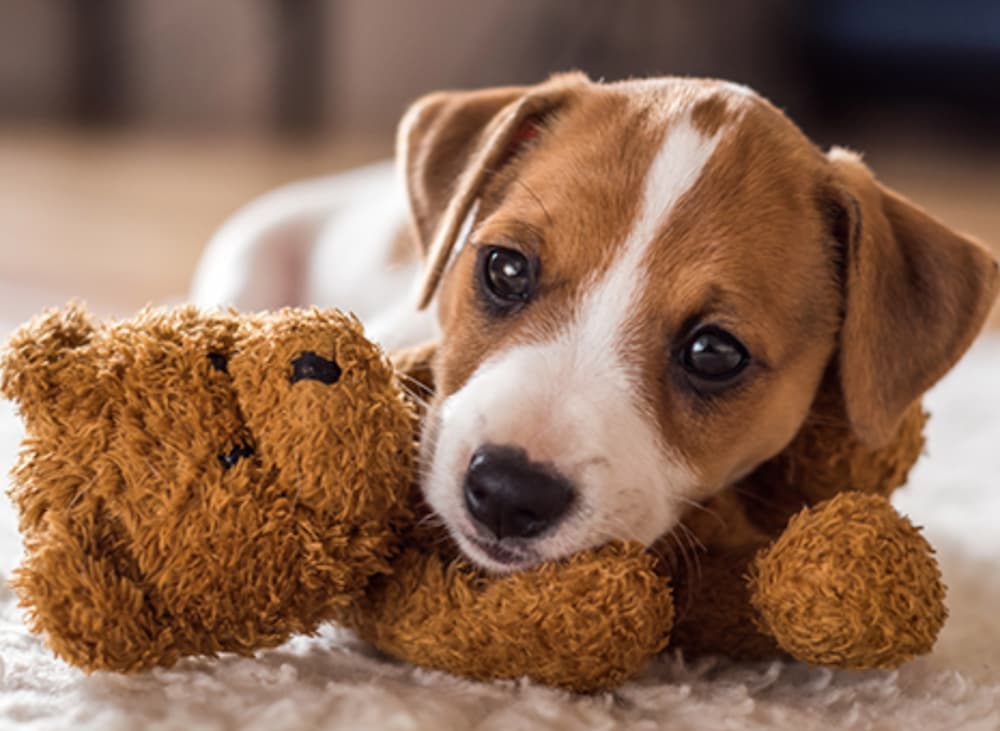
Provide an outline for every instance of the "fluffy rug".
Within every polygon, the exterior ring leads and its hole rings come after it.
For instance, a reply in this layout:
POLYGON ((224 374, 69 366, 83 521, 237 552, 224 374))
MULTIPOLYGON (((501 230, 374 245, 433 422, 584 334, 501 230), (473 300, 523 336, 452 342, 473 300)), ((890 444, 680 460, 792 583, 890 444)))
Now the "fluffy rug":
MULTIPOLYGON (((675 656, 663 657, 640 679, 613 693, 580 698, 523 682, 479 684, 406 666, 381 657, 333 627, 250 659, 233 657, 186 661, 172 669, 131 677, 100 673, 87 676, 53 658, 39 639, 27 632, 5 579, 17 562, 20 550, 11 505, 0 498, 0 729, 277 729, 634 729, 882 729, 1000 730, 1000 366, 1000 338, 981 339, 957 369, 930 394, 929 450, 896 502, 936 543, 948 585, 951 616, 934 653, 895 672, 836 672, 787 663, 737 664, 711 658, 690 662, 675 656)), ((9 404, 0 401, 0 466, 12 464, 21 430, 9 404)))

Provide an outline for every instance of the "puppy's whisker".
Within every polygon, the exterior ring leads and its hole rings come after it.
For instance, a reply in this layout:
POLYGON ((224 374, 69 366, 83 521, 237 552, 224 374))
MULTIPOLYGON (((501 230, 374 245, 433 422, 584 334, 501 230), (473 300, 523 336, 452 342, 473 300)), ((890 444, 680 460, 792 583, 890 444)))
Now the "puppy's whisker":
POLYGON ((418 405, 422 411, 427 411, 430 406, 430 401, 415 393, 410 384, 400 382, 400 387, 406 397, 418 405))
POLYGON ((781 510, 782 506, 777 502, 766 498, 762 496, 755 491, 749 488, 744 488, 736 486, 732 488, 735 493, 755 502, 764 507, 771 509, 781 510))
POLYGON ((419 527, 425 527, 429 526, 434 527, 440 527, 445 528, 446 524, 443 518, 441 518, 437 513, 430 512, 415 523, 419 527))
POLYGON ((411 383, 415 384, 429 393, 433 393, 433 389, 421 380, 404 371, 397 371, 397 375, 411 383))
POLYGON ((703 503, 681 496, 673 495, 669 498, 679 503, 705 513, 716 520, 721 527, 725 528, 727 524, 724 518, 717 512, 708 507, 703 503))
POLYGON ((684 564, 686 575, 690 577, 696 577, 700 574, 694 567, 699 563, 693 559, 689 552, 689 548, 683 541, 684 534, 674 531, 668 534, 670 540, 676 545, 684 564))
POLYGON ((703 579, 700 558, 695 551, 690 557, 680 538, 686 534, 679 532, 671 532, 670 537, 677 545, 683 556, 685 574, 690 590, 684 592, 685 598, 683 605, 675 607, 678 618, 684 616, 693 606, 694 598, 700 587, 703 579))
MULTIPOLYGON (((547 208, 544 204, 540 196, 520 177, 513 177, 514 182, 524 188, 537 204, 546 217, 547 222, 551 227, 554 222, 547 208)), ((484 170, 491 175, 496 175, 499 171, 496 167, 488 167, 484 170)), ((534 229, 535 227, 526 224, 522 224, 528 227, 534 229)))
POLYGON ((682 522, 675 527, 680 533, 680 534, 685 536, 686 540, 691 544, 693 550, 703 553, 707 553, 708 549, 701 541, 693 530, 682 522))
POLYGON ((545 215, 547 222, 550 226, 554 225, 553 220, 548 210, 544 204, 540 196, 521 177, 515 177, 514 181, 522 187, 533 198, 545 215))
POLYGON ((405 373, 398 373, 397 375, 401 382, 413 389, 420 390, 427 396, 432 397, 434 394, 434 390, 419 380, 405 373))
POLYGON ((407 397, 424 409, 428 408, 430 404, 429 401, 413 391, 407 384, 401 384, 401 389, 407 397))
POLYGON ((803 426, 812 425, 821 425, 835 427, 840 427, 848 431, 852 428, 844 416, 833 415, 814 409, 809 412, 803 422, 803 426))
POLYGON ((677 525, 676 535, 680 541, 681 536, 690 546, 692 560, 695 567, 695 575, 697 584, 701 584, 702 576, 701 554, 707 552, 707 549, 693 531, 682 522, 677 525))

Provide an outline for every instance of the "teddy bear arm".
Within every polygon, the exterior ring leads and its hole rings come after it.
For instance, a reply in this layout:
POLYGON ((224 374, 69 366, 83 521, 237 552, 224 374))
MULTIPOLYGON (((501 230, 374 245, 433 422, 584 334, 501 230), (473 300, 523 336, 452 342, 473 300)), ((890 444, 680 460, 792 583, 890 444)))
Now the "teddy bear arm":
POLYGON ((394 563, 394 575, 374 583, 365 603, 350 607, 340 618, 381 651, 415 664, 484 680, 527 676, 541 683, 587 692, 613 687, 639 672, 666 644, 671 626, 673 607, 668 581, 654 571, 654 559, 637 545, 613 544, 558 563, 546 564, 529 571, 501 576, 485 576, 461 559, 444 562, 439 554, 409 547, 394 563))
POLYGON ((783 534, 767 549, 761 552, 751 564, 749 589, 759 628, 774 637, 780 647, 797 659, 815 664, 854 669, 891 668, 930 650, 945 619, 944 588, 931 547, 910 521, 899 515, 884 496, 847 492, 793 517, 783 534))

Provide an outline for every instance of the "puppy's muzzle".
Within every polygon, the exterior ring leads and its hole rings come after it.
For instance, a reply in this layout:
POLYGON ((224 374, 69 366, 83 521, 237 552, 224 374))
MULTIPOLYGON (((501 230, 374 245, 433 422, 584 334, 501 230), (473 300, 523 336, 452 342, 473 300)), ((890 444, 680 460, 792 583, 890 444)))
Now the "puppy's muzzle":
POLYGON ((511 446, 484 445, 474 452, 464 479, 464 493, 467 510, 477 523, 498 538, 529 538, 539 535, 557 523, 567 512, 573 501, 574 489, 570 482, 551 466, 531 462, 524 450, 511 446))

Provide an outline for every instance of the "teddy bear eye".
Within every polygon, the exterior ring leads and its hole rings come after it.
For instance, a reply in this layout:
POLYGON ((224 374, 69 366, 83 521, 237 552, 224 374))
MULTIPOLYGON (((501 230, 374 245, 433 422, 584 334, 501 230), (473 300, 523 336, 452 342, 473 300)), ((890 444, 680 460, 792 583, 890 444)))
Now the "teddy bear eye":
POLYGON ((217 352, 212 352, 208 354, 208 358, 212 367, 216 370, 224 373, 228 373, 228 356, 217 352))
POLYGON ((293 371, 290 380, 293 384, 303 380, 316 380, 326 384, 335 384, 339 379, 342 372, 338 364, 334 361, 326 359, 313 352, 306 351, 292 361, 293 371))

